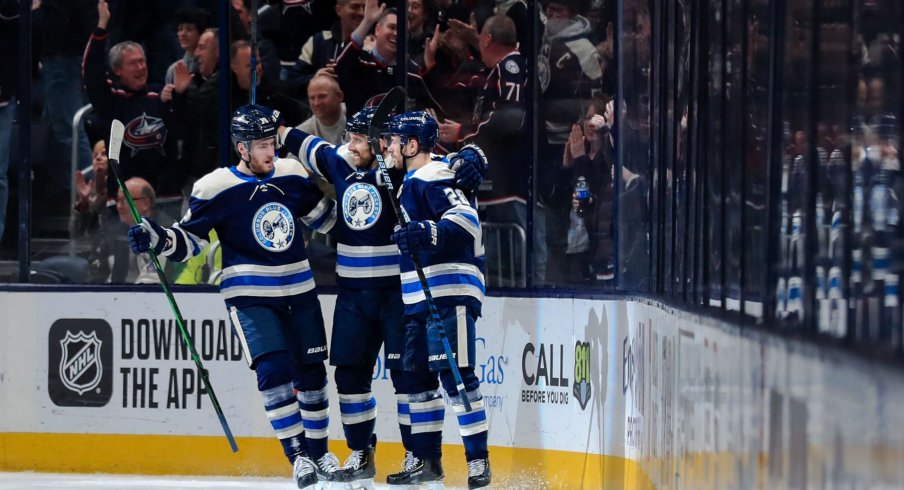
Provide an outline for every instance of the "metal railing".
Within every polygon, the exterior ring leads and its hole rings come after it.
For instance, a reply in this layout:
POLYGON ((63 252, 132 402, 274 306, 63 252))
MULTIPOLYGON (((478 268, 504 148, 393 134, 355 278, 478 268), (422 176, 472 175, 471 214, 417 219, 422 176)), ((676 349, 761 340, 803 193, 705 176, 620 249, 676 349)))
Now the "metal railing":
MULTIPOLYGON (((74 183, 74 175, 80 170, 78 167, 78 156, 79 132, 83 117, 92 111, 93 107, 90 103, 79 109, 73 117, 72 128, 72 138, 70 158, 70 171, 69 175, 70 183, 70 203, 75 203, 77 196, 77 189, 74 183)), ((70 239, 68 247, 70 256, 76 255, 76 240, 70 239)), ((74 207, 70 206, 70 224, 76 219, 74 207)))
POLYGON ((495 223, 481 222, 487 259, 486 287, 526 287, 527 281, 527 267, 526 232, 521 226, 513 223, 495 223), (491 264, 491 257, 495 259, 491 264))

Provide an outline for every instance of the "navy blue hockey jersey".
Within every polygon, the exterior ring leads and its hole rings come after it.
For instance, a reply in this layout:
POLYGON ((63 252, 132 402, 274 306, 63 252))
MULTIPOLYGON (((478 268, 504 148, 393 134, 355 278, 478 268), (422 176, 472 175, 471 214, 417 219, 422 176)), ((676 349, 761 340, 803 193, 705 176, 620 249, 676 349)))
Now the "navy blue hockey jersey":
POLYGON ((337 284, 344 287, 366 289, 399 285, 399 249, 389 238, 397 221, 385 186, 377 182, 377 172, 357 170, 353 163, 353 156, 348 149, 348 145, 334 146, 317 137, 293 128, 285 135, 285 145, 290 154, 294 156, 313 173, 322 177, 335 186, 337 199, 337 223, 333 230, 337 243, 337 284))
MULTIPOLYGON (((480 311, 485 293, 485 262, 480 221, 477 212, 461 190, 454 188, 454 173, 442 161, 432 161, 420 168, 407 174, 400 192, 400 202, 404 213, 410 221, 433 220, 443 235, 443 247, 439 250, 419 253, 418 257, 437 307, 464 305, 480 311)), ((406 314, 410 315, 427 311, 425 296, 411 258, 403 253, 400 263, 403 299, 406 314)))
POLYGON ((168 233, 174 244, 163 253, 174 260, 183 261, 201 252, 210 229, 215 229, 221 242, 223 271, 220 290, 229 306, 243 307, 255 305, 284 305, 315 297, 313 277, 298 220, 313 229, 328 232, 335 220, 335 204, 324 196, 301 165, 291 159, 277 159, 270 174, 263 179, 243 174, 234 167, 217 169, 195 182, 188 212, 168 233))

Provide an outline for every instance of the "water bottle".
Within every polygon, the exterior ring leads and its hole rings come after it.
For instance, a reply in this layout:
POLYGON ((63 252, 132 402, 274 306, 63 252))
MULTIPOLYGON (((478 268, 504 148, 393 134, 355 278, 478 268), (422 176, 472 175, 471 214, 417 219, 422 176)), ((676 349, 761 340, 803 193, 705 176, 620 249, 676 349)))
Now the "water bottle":
POLYGON ((578 177, 574 190, 576 197, 579 203, 578 210, 578 215, 583 216, 585 212, 585 207, 589 204, 590 196, 590 192, 589 187, 584 176, 578 177))

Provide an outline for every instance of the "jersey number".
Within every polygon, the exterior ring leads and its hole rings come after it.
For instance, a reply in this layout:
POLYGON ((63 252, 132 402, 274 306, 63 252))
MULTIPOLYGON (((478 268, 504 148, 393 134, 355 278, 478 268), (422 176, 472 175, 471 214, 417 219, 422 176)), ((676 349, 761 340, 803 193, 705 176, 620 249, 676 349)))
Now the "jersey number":
POLYGON ((450 205, 455 206, 460 206, 458 205, 467 206, 468 204, 468 200, 461 189, 444 188, 445 195, 449 201, 450 205))
POLYGON ((520 91, 521 85, 513 82, 505 82, 505 85, 508 91, 508 92, 505 98, 509 101, 520 101, 520 91))

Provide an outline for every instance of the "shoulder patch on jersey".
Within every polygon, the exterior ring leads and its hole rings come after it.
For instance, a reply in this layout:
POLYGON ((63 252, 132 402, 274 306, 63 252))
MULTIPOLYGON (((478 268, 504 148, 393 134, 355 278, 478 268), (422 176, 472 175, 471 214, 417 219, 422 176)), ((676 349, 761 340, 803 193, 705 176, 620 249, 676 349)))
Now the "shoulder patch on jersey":
POLYGON ((282 252, 290 248, 292 242, 295 237, 295 220, 290 210, 282 204, 277 202, 272 202, 264 205, 255 212, 252 224, 252 232, 259 245, 266 250, 274 252, 282 252))
POLYGON ((343 194, 342 199, 342 208, 343 218, 347 226, 351 229, 357 231, 365 230, 373 226, 380 217, 383 206, 379 192, 374 185, 366 182, 356 182, 348 187, 343 194))
POLYGON ((414 172, 411 177, 427 182, 431 182, 445 180, 452 180, 455 178, 455 174, 444 162, 433 160, 414 172))
POLYGON ((301 163, 293 159, 277 158, 274 163, 275 172, 274 173, 273 178, 295 175, 310 179, 310 175, 301 163))
POLYGON ((215 170, 204 176, 195 183, 192 190, 192 197, 204 200, 209 200, 221 192, 244 182, 233 174, 229 168, 223 167, 215 170))
POLYGON ((518 64, 515 60, 510 59, 504 63, 504 69, 508 72, 512 74, 517 74, 520 72, 520 68, 518 64))

